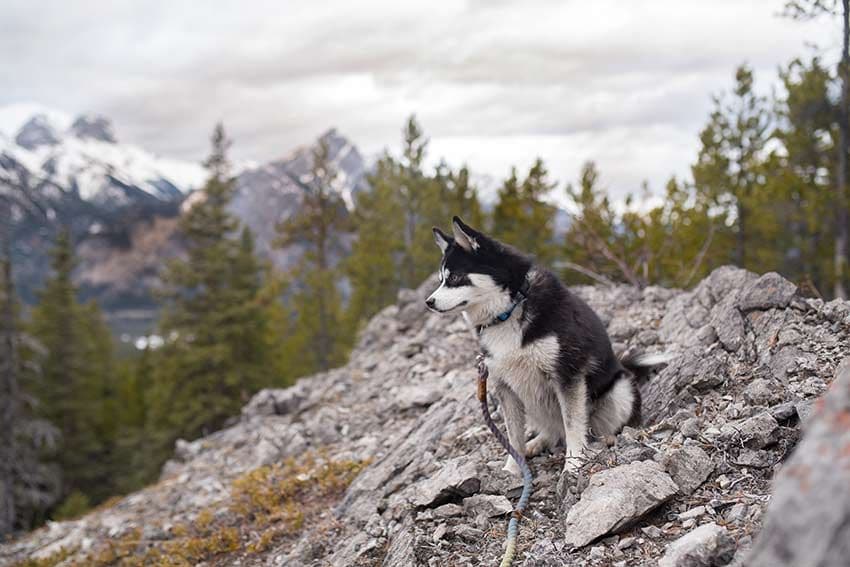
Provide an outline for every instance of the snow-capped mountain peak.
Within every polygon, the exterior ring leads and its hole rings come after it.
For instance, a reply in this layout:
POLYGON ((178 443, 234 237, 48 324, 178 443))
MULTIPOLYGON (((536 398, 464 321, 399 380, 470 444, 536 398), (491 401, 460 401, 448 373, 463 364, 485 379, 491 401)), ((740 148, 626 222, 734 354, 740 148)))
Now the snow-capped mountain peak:
POLYGON ((111 122, 105 117, 98 115, 81 115, 75 119, 70 129, 70 133, 80 139, 92 139, 110 143, 117 143, 111 122))
POLYGON ((30 118, 20 129, 15 136, 14 140, 16 144, 26 149, 31 151, 43 146, 52 146, 59 143, 59 134, 44 114, 37 114, 30 118))
MULTIPOLYGON (((203 184, 207 175, 201 164, 159 157, 135 145, 118 143, 111 122, 101 115, 81 115, 74 119, 62 112, 31 104, 19 104, 0 108, 0 181, 6 181, 8 185, 20 185, 25 182, 33 187, 49 187, 67 195, 75 195, 84 201, 115 208, 136 203, 141 199, 170 203, 180 201, 183 195, 203 184)), ((0 192, 5 190, 0 184, 0 192)))

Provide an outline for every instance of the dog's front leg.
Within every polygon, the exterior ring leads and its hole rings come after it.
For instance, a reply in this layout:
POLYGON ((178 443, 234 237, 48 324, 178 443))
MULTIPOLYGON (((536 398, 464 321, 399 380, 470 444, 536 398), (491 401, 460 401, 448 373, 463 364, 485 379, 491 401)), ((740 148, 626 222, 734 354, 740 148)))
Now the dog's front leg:
POLYGON ((564 426, 566 451, 564 467, 564 471, 575 471, 581 464, 581 459, 585 451, 588 426, 588 409, 587 386, 585 376, 579 375, 574 378, 574 382, 558 388, 556 390, 564 426))
MULTIPOLYGON (((524 455, 525 451, 525 409, 522 402, 517 395, 506 386, 500 386, 495 392, 500 402, 502 413, 506 424, 509 442, 512 446, 519 454, 524 455)), ((503 469, 517 476, 521 475, 518 463, 509 455, 503 469)))

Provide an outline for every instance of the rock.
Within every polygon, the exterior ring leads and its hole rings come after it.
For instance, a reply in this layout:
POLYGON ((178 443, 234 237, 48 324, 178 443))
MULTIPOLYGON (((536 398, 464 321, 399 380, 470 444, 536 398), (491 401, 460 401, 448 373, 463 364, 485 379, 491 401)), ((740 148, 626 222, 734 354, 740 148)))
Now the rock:
POLYGON ((383 567, 408 567, 416 564, 415 547, 415 537, 411 526, 408 524, 404 526, 391 538, 387 553, 382 563, 383 567))
POLYGON ((721 428, 721 437, 728 442, 740 441, 748 447, 756 449, 760 449, 775 443, 779 437, 779 427, 777 422, 769 412, 764 412, 750 418, 740 421, 727 424, 721 428))
POLYGON ((780 423, 789 421, 789 420, 797 415, 797 411, 794 402, 786 402, 771 407, 769 410, 770 414, 780 423))
POLYGON ((472 516, 476 516, 483 515, 487 517, 494 517, 509 514, 513 511, 513 507, 510 501, 504 496, 500 495, 478 494, 463 499, 463 509, 466 514, 472 516))
POLYGON ((432 513, 434 518, 443 518, 443 519, 460 516, 464 513, 463 507, 457 504, 448 503, 433 509, 432 513))
POLYGON ((756 539, 751 554, 745 563, 752 567, 773 567, 810 565, 844 567, 850 554, 850 358, 846 358, 839 366, 833 384, 817 413, 812 417, 806 434, 780 473, 761 533, 756 539))
POLYGON ((735 464, 742 466, 753 468, 767 468, 773 465, 775 460, 769 451, 744 448, 740 450, 738 456, 732 459, 735 464))
POLYGON ((714 470, 714 465, 706 452, 697 445, 688 445, 671 451, 662 457, 662 464, 679 488, 681 494, 690 494, 702 484, 714 470))
POLYGON ((750 284, 744 289, 738 302, 738 307, 745 312, 753 310, 764 310, 777 308, 785 309, 797 292, 797 287, 792 283, 775 272, 768 272, 750 284))
POLYGON ((735 552, 735 542, 726 529, 712 522, 701 526, 695 529, 668 545, 664 555, 658 563, 658 567, 710 567, 726 565, 732 558, 735 552))
POLYGON ((676 494, 678 488, 668 474, 664 472, 658 464, 651 461, 640 461, 597 472, 592 476, 580 499, 570 510, 566 518, 565 531, 566 543, 574 547, 582 547, 605 535, 619 531, 635 522, 648 512, 659 506, 676 494))
POLYGON ((292 387, 284 389, 264 389, 253 396, 247 405, 242 408, 242 419, 275 415, 284 415, 296 412, 307 397, 306 388, 307 382, 302 380, 292 387))
POLYGON ((732 523, 739 524, 745 521, 747 518, 749 510, 749 506, 745 503, 740 502, 733 505, 724 515, 727 522, 732 523))
POLYGON ((446 534, 448 530, 447 525, 443 523, 438 526, 434 532, 432 536, 432 541, 436 542, 442 539, 446 534))
POLYGON ((700 434, 702 428, 700 419, 696 417, 692 417, 683 421, 680 427, 680 431, 682 435, 688 438, 697 438, 700 434))
POLYGON ((706 513, 706 506, 697 506, 677 515, 680 521, 698 518, 706 513))
POLYGON ((742 394, 745 400, 752 405, 761 406, 766 406, 777 400, 777 389, 773 382, 763 378, 759 378, 754 380, 743 390, 742 394))
POLYGON ((400 409, 407 409, 417 407, 425 407, 429 406, 441 398, 441 388, 435 385, 421 384, 402 387, 398 390, 395 395, 400 409))
POLYGON ((428 507, 443 503, 453 497, 465 497, 476 493, 480 487, 480 479, 475 464, 464 459, 453 459, 444 463, 441 469, 434 475, 419 482, 416 486, 412 501, 415 506, 428 507))
POLYGON ((800 420, 801 424, 805 429, 811 416, 814 408, 814 403, 811 401, 802 401, 794 404, 795 410, 800 420))
POLYGON ((605 551, 604 547, 600 546, 595 546, 590 549, 588 558, 592 562, 599 562, 605 558, 605 551))
POLYGON ((635 543, 636 539, 635 537, 624 537, 619 540, 617 544, 617 549, 624 550, 629 548, 635 543))

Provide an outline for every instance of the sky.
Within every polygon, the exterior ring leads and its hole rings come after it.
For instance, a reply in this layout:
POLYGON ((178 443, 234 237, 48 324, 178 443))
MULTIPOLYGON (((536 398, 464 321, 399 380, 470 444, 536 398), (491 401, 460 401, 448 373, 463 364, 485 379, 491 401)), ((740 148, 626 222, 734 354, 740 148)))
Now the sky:
POLYGON ((111 117, 120 140, 134 143, 166 156, 198 161, 204 157, 213 123, 223 121, 234 140, 234 159, 264 161, 280 158, 334 126, 369 156, 400 148, 401 128, 407 116, 414 112, 430 139, 429 162, 444 158, 455 167, 466 162, 474 172, 498 180, 506 177, 512 164, 525 169, 540 155, 560 184, 554 199, 561 200, 563 183, 576 180, 583 161, 596 160, 604 184, 616 199, 637 191, 644 180, 658 193, 671 175, 686 176, 698 150, 698 133, 711 110, 711 95, 730 89, 735 66, 746 62, 755 69, 758 89, 767 95, 778 85, 777 70, 793 58, 819 55, 830 64, 837 61, 840 44, 839 22, 825 17, 803 23, 778 17, 782 0, 430 0, 426 2, 378 0, 269 1, 103 0, 3 0, 0 4, 0 104, 35 103, 70 113, 94 112, 111 117))

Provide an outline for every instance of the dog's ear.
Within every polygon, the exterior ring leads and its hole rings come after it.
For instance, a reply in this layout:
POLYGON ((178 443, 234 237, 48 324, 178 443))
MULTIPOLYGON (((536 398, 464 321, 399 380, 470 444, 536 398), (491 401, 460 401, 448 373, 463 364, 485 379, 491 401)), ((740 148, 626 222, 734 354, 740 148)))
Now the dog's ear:
POLYGON ((453 217, 452 229, 456 243, 462 248, 469 252, 473 252, 479 248, 479 239, 480 235, 473 229, 464 223, 457 215, 453 217))
POLYGON ((439 248, 444 254, 451 242, 451 237, 442 232, 439 228, 435 227, 432 228, 434 235, 435 241, 439 248))

